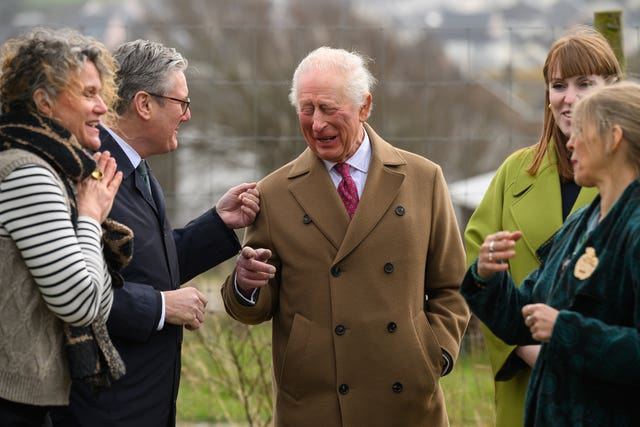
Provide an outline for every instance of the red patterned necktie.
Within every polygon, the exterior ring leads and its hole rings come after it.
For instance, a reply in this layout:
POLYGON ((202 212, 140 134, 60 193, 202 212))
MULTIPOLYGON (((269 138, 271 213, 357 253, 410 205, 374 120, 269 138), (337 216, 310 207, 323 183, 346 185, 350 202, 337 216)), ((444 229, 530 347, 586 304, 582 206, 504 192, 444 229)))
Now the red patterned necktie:
POLYGON ((338 191, 350 217, 353 216, 357 207, 359 200, 356 184, 350 174, 350 166, 345 163, 339 163, 334 166, 335 170, 339 172, 342 177, 342 179, 338 186, 338 191))

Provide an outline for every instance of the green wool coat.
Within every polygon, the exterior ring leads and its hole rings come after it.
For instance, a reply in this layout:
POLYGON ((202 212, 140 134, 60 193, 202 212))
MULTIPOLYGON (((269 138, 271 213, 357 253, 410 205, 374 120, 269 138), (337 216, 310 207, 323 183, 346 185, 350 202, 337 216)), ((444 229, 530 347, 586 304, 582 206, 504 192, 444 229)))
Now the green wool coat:
POLYGON ((640 426, 638 402, 640 395, 640 262, 640 182, 636 179, 625 191, 606 216, 591 233, 587 233, 587 223, 594 210, 599 209, 599 196, 588 206, 571 217, 549 243, 538 251, 543 264, 526 278, 520 288, 516 287, 510 275, 506 272, 494 274, 486 281, 479 281, 474 277, 475 262, 468 271, 461 290, 472 310, 499 337, 508 343, 518 345, 534 344, 530 331, 522 320, 521 307, 531 303, 543 303, 560 310, 550 341, 542 345, 541 352, 532 374, 525 407, 525 426, 555 426, 560 427, 601 426, 640 426), (586 278, 575 273, 576 262, 587 252, 587 248, 593 249, 598 260, 586 278))
POLYGON ((243 305, 235 293, 231 276, 224 284, 222 293, 227 311, 235 318, 248 324, 272 320, 275 427, 401 427, 448 426, 446 410, 439 380, 444 366, 443 350, 456 359, 470 313, 459 291, 465 268, 463 246, 453 208, 440 167, 422 157, 394 148, 364 124, 371 143, 371 161, 364 190, 354 217, 350 220, 323 162, 307 149, 296 159, 265 178, 259 184, 261 209, 254 224, 246 230, 245 243, 251 247, 272 249, 277 275, 260 292, 255 306, 243 305), (428 300, 425 312, 425 290, 428 300))
MULTIPOLYGON (((523 230, 523 236, 515 245, 517 256, 509 262, 510 267, 509 271, 515 283, 519 284, 533 270, 539 266, 539 261, 536 255, 537 248, 550 238, 562 225, 562 206, 559 174, 557 172, 555 151, 553 143, 549 146, 548 153, 534 177, 526 171, 530 165, 535 154, 534 147, 528 147, 518 151, 507 158, 496 173, 481 202, 468 222, 465 232, 465 241, 468 266, 474 261, 485 238, 489 234, 502 230, 523 230)), ((495 383, 496 427, 512 427, 521 425, 523 418, 524 401, 531 371, 529 367, 514 354, 515 346, 507 345, 482 325, 495 383)), ((598 192, 595 188, 582 188, 571 212, 591 202, 598 192)))

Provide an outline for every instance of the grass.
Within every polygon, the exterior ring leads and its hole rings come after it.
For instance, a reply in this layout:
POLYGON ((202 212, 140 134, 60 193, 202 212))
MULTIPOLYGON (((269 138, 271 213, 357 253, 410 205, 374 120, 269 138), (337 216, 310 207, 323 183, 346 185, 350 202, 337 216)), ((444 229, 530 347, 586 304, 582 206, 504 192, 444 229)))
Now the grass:
POLYGON ((441 380, 441 384, 445 397, 451 427, 492 427, 495 423, 495 417, 493 407, 493 389, 492 374, 483 340, 480 331, 468 333, 464 338, 463 349, 453 372, 441 380))
POLYGON ((270 324, 266 324, 250 327, 234 321, 224 314, 211 314, 202 328, 194 333, 186 333, 183 344, 182 377, 180 391, 178 398, 178 421, 185 423, 240 423, 245 426, 267 427, 271 419, 271 379, 270 324))
MULTIPOLYGON (((234 425, 246 427, 266 427, 271 425, 271 375, 270 324, 249 327, 233 321, 224 314, 215 313, 210 315, 202 328, 195 333, 186 332, 183 346, 182 377, 178 403, 178 425, 234 425)), ((488 360, 480 332, 469 332, 464 339, 462 351, 453 372, 441 380, 450 420, 451 427, 490 427, 494 424, 493 405, 493 388, 488 360)))

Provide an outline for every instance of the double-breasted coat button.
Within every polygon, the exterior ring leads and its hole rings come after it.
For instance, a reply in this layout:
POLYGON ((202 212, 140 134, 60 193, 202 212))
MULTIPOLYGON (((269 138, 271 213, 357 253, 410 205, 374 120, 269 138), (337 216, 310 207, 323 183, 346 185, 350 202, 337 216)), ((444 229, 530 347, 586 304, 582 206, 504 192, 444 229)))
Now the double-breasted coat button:
POLYGON ((331 272, 332 276, 336 277, 340 276, 341 272, 341 270, 339 266, 335 266, 331 268, 331 272))
POLYGON ((389 322, 387 325, 387 331, 390 333, 394 333, 397 329, 397 324, 394 322, 389 322))
POLYGON ((345 395, 349 392, 349 388, 347 384, 341 384, 338 390, 340 394, 345 395))
POLYGON ((303 217, 303 223, 306 224, 310 224, 312 221, 310 217, 306 214, 303 217))
POLYGON ((402 206, 397 206, 395 209, 395 211, 396 215, 401 216, 403 216, 405 213, 405 208, 402 206))
POLYGON ((398 393, 402 392, 403 388, 403 387, 402 383, 398 382, 397 382, 392 385, 392 391, 396 393, 398 393))
POLYGON ((335 327, 335 333, 340 336, 344 335, 345 331, 346 333, 346 329, 343 325, 339 325, 335 327))
POLYGON ((384 266, 384 271, 387 273, 392 273, 394 271, 394 267, 392 263, 386 263, 384 266))

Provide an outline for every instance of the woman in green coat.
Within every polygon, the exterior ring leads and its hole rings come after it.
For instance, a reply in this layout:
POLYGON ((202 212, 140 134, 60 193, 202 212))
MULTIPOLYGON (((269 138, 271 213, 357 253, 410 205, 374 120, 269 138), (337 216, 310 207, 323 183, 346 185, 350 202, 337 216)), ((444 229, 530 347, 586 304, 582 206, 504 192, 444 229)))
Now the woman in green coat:
MULTIPOLYGON (((545 102, 550 107, 545 110, 542 136, 538 143, 518 151, 506 159, 495 175, 482 201, 470 219, 465 232, 467 263, 471 263, 477 256, 485 235, 504 229, 522 229, 524 237, 515 243, 518 257, 509 261, 509 272, 516 284, 520 284, 527 274, 539 266, 536 249, 551 237, 562 225, 568 215, 591 201, 597 193, 596 188, 580 188, 574 181, 566 143, 571 135, 571 110, 575 101, 596 87, 622 78, 621 68, 606 39, 593 30, 582 29, 557 40, 550 49, 543 70, 546 85, 545 102)), ((496 427, 512 427, 522 424, 525 395, 532 367, 537 357, 539 345, 519 346, 508 345, 482 326, 494 377, 496 417, 496 427)))
POLYGON ((576 184, 596 188, 600 193, 592 203, 569 218, 556 235, 538 251, 542 264, 528 276, 519 289, 507 271, 518 251, 516 244, 525 234, 520 231, 499 231, 485 237, 478 256, 467 272, 461 290, 471 309, 496 335, 508 343, 518 345, 542 344, 528 387, 525 410, 525 426, 605 426, 628 427, 640 425, 640 411, 636 408, 640 392, 640 262, 640 172, 640 85, 636 83, 621 83, 598 89, 576 104, 572 136, 567 145, 570 150, 576 184))

